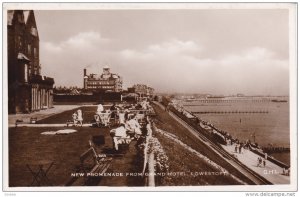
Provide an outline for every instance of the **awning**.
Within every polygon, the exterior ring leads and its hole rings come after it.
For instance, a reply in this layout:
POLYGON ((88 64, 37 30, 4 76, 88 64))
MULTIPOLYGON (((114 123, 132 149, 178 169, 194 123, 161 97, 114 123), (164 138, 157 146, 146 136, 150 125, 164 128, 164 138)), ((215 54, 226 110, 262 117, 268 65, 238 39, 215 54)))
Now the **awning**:
POLYGON ((26 61, 30 62, 31 60, 22 53, 18 53, 17 59, 26 61))

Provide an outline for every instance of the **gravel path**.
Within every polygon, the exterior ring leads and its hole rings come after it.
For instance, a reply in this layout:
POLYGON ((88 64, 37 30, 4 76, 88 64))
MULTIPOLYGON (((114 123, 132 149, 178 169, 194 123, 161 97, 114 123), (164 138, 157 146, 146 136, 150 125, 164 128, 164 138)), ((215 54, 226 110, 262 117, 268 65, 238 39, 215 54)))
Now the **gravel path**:
MULTIPOLYGON (((53 108, 42 110, 27 114, 12 114, 8 115, 8 124, 15 124, 16 120, 23 120, 24 123, 28 123, 30 122, 30 118, 33 117, 37 118, 39 120, 46 118, 55 114, 70 110, 80 107, 82 105, 55 105, 53 108)), ((5 124, 5 119, 4 122, 5 124)))

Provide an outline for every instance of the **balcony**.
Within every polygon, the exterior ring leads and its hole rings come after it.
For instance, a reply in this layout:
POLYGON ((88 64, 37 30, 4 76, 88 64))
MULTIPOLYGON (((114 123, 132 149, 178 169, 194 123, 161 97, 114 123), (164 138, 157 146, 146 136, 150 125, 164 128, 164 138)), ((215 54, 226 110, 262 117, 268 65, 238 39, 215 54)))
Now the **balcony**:
POLYGON ((48 85, 52 85, 54 84, 54 80, 53 78, 39 75, 32 75, 31 77, 30 75, 29 82, 31 83, 35 83, 48 85))

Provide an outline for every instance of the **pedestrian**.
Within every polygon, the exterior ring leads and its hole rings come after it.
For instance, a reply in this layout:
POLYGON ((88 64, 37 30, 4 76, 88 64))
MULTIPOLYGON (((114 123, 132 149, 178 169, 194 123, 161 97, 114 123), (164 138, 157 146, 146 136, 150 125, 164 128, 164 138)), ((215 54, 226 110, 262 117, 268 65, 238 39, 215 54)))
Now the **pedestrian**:
POLYGON ((266 160, 264 158, 263 163, 263 167, 267 166, 266 165, 266 160))
POLYGON ((242 145, 240 143, 239 148, 239 154, 241 154, 242 149, 242 145))
POLYGON ((74 126, 77 126, 77 113, 75 111, 72 115, 73 122, 74 126))
POLYGON ((82 110, 81 112, 80 108, 78 111, 77 109, 77 119, 80 124, 81 128, 83 124, 82 110))
POLYGON ((262 161, 260 156, 259 158, 258 156, 257 162, 258 160, 257 167, 259 167, 260 166, 262 161))
POLYGON ((265 160, 269 159, 268 158, 268 154, 266 152, 264 155, 265 160))
POLYGON ((95 113, 99 114, 103 112, 104 110, 104 108, 102 104, 100 103, 97 107, 97 112, 95 113))

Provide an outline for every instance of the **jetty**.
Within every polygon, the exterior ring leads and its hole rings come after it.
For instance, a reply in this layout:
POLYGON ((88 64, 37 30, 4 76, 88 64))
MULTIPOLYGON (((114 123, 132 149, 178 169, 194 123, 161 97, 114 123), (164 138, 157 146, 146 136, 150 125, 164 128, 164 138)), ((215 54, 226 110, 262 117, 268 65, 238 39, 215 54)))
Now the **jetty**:
POLYGON ((262 110, 264 111, 241 111, 235 110, 237 111, 192 111, 193 114, 229 114, 236 113, 241 114, 256 113, 270 113, 267 111, 262 110))

